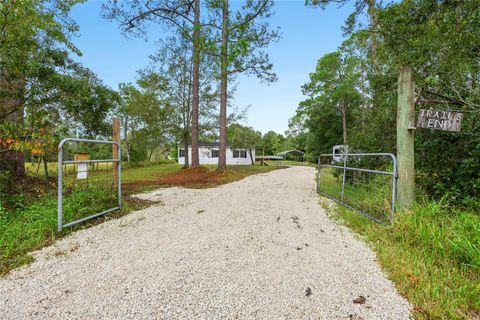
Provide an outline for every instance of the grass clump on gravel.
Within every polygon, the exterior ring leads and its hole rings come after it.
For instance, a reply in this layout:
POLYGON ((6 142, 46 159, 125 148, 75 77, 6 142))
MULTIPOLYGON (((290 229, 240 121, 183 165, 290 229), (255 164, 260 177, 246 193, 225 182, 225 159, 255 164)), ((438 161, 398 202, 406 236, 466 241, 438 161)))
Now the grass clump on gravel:
POLYGON ((392 228, 385 228, 344 207, 338 206, 334 216, 367 240, 377 253, 379 261, 401 294, 405 296, 414 306, 414 314, 417 319, 480 319, 480 214, 448 207, 444 202, 428 202, 417 206, 409 213, 396 213, 395 223, 392 228))

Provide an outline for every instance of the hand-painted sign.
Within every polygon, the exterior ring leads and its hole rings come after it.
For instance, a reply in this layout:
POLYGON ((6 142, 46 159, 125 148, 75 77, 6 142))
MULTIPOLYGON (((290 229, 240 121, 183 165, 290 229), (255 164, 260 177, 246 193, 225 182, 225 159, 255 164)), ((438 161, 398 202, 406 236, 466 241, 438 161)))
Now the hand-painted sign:
POLYGON ((461 124, 463 117, 463 112, 457 112, 437 110, 430 109, 426 110, 424 109, 420 109, 419 117, 418 118, 416 128, 422 128, 448 131, 459 132, 461 128, 461 124))

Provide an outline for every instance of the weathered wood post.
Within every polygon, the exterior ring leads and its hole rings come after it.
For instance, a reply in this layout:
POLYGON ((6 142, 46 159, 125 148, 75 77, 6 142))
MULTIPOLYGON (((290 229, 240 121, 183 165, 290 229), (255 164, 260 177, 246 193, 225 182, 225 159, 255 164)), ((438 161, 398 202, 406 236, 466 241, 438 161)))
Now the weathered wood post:
POLYGON ((410 210, 414 201, 414 192, 415 186, 414 173, 414 130, 413 126, 415 118, 414 95, 414 83, 411 67, 403 67, 400 71, 398 83, 398 97, 397 120, 397 148, 398 170, 398 178, 397 182, 398 190, 398 206, 400 210, 410 210))
MULTIPOLYGON (((120 136, 120 120, 118 117, 114 117, 113 120, 113 131, 112 135, 113 139, 114 142, 121 143, 120 136)), ((119 163, 117 162, 113 164, 113 172, 114 186, 117 187, 118 185, 118 171, 119 163)), ((117 146, 113 144, 112 155, 112 159, 118 159, 118 153, 117 146)))

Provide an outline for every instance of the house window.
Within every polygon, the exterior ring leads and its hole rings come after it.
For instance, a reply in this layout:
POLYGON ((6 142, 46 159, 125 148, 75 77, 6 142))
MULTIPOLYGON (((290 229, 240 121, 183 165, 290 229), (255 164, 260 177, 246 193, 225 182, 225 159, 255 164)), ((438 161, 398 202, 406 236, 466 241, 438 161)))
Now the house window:
POLYGON ((246 151, 247 150, 233 150, 233 158, 247 158, 246 151))
POLYGON ((185 150, 183 149, 179 149, 179 156, 180 158, 185 157, 185 150))
POLYGON ((219 156, 219 150, 217 149, 212 149, 211 152, 211 157, 214 158, 218 158, 219 156))

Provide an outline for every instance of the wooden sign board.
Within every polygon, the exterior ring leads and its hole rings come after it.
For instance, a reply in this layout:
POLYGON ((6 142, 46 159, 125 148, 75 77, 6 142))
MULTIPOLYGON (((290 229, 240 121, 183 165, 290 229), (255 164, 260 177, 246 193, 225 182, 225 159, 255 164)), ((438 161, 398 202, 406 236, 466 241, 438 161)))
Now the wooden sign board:
POLYGON ((416 128, 422 128, 456 132, 460 132, 461 127, 461 123, 464 116, 462 112, 444 111, 440 110, 428 109, 420 109, 419 117, 418 118, 416 128))
POLYGON ((80 160, 90 160, 90 156, 89 153, 75 153, 74 155, 74 159, 75 161, 80 160))

